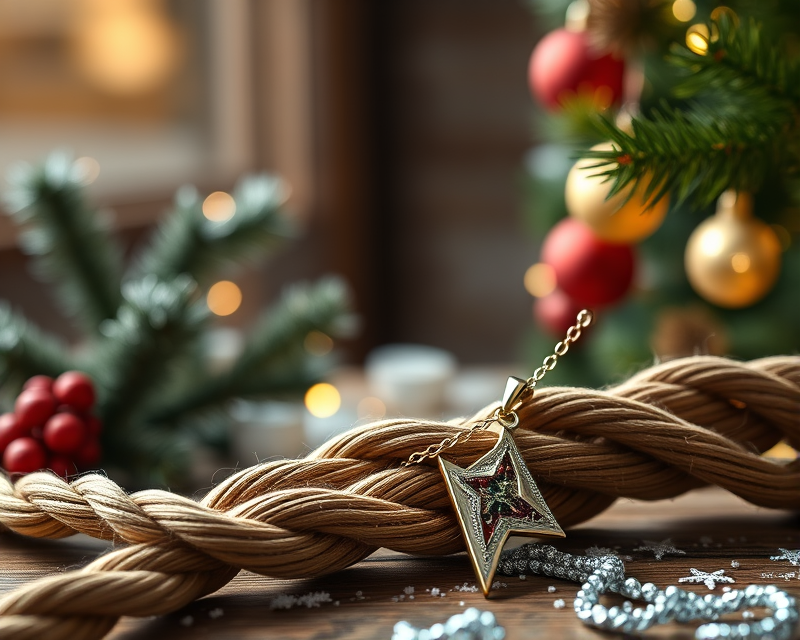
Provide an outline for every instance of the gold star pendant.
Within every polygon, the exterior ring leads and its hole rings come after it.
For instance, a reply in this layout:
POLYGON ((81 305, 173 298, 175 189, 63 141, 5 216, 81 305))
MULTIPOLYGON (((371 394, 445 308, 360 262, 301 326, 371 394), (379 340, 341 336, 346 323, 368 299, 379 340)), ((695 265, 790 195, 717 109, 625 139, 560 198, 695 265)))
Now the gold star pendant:
POLYGON ((500 426, 501 432, 497 443, 489 452, 465 469, 439 458, 439 465, 465 539, 468 553, 484 595, 488 596, 503 546, 510 535, 565 537, 564 533, 549 510, 508 430, 500 426))

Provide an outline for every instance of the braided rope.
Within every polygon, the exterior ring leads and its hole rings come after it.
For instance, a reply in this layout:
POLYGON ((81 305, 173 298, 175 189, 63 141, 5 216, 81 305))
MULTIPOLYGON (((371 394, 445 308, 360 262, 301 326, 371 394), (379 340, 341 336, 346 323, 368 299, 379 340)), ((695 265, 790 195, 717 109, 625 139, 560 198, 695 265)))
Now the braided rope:
MULTIPOLYGON (((448 554, 464 548, 436 462, 401 468, 408 456, 463 429, 463 424, 404 420, 388 420, 351 429, 301 459, 264 463, 235 473, 197 502, 165 491, 143 491, 129 495, 103 475, 89 474, 67 482, 49 473, 33 473, 13 483, 0 474, 0 526, 27 536, 61 538, 78 532, 128 545, 102 556, 81 570, 34 581, 0 598, 0 637, 77 640, 103 637, 122 615, 147 616, 170 612, 224 585, 242 569, 286 579, 334 572, 361 560, 380 546, 411 554, 448 554)), ((535 400, 520 409, 521 424, 514 438, 554 515, 566 527, 603 512, 617 497, 653 500, 673 497, 702 485, 715 484, 764 507, 800 508, 800 463, 780 464, 758 456, 783 438, 800 448, 800 356, 785 356, 743 363, 710 357, 685 358, 653 367, 606 391, 553 387, 537 391, 535 400)), ((495 434, 478 433, 447 456, 463 466, 478 458, 494 444, 495 434)))

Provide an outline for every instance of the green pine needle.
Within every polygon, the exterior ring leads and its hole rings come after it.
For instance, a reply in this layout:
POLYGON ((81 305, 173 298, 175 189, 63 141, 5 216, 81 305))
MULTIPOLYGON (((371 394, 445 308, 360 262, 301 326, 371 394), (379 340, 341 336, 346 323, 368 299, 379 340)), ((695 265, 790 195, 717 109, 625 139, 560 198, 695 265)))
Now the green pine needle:
POLYGON ((164 280, 184 272, 203 285, 220 267, 233 263, 240 264, 252 258, 263 256, 265 249, 287 238, 290 234, 289 224, 281 211, 287 192, 285 185, 279 178, 261 175, 247 177, 240 181, 234 191, 236 213, 224 222, 211 221, 203 217, 201 197, 193 187, 183 187, 176 195, 174 212, 159 226, 150 245, 137 261, 131 277, 140 277, 150 273, 164 280))
POLYGON ((752 23, 738 29, 728 15, 724 14, 708 28, 720 37, 711 41, 706 55, 695 54, 684 48, 676 48, 671 60, 692 72, 679 87, 679 95, 697 98, 688 109, 677 109, 664 104, 647 115, 633 120, 632 136, 605 119, 600 124, 617 149, 609 151, 589 151, 584 155, 598 160, 597 173, 613 179, 612 196, 631 183, 647 182, 647 195, 661 196, 671 192, 679 203, 690 198, 701 207, 711 204, 725 189, 757 192, 768 175, 793 173, 798 166, 798 101, 800 97, 800 77, 796 63, 762 42, 760 27, 752 23))
POLYGON ((102 321, 115 317, 120 302, 121 254, 102 218, 84 204, 82 188, 82 175, 67 153, 59 152, 50 155, 41 167, 18 165, 8 178, 13 187, 6 194, 6 202, 16 222, 24 226, 21 242, 23 250, 34 257, 34 269, 40 277, 49 282, 58 283, 58 296, 67 314, 78 319, 87 330, 95 332, 102 321))

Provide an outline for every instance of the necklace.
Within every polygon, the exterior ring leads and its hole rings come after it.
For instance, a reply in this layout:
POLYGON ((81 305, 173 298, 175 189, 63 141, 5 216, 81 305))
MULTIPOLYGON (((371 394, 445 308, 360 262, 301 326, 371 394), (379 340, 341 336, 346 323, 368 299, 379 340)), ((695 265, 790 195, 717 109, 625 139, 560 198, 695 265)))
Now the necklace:
MULTIPOLYGON (((539 574, 573 581, 582 585, 574 600, 574 608, 581 622, 601 629, 626 634, 638 634, 656 625, 672 622, 706 621, 695 631, 697 640, 726 639, 789 639, 799 618, 795 598, 773 585, 752 585, 717 596, 710 594, 703 597, 675 586, 660 590, 652 583, 641 584, 635 577, 626 577, 624 564, 616 556, 588 557, 561 552, 549 545, 529 544, 503 553, 503 546, 511 534, 548 537, 566 537, 551 513, 514 442, 512 431, 520 424, 516 409, 533 395, 536 385, 580 337, 582 332, 594 319, 590 310, 582 310, 562 340, 527 381, 513 376, 508 379, 502 402, 492 415, 457 434, 410 456, 406 466, 437 458, 478 582, 487 599, 495 572, 510 575, 539 574), (498 440, 492 449, 468 467, 462 468, 442 458, 441 453, 470 438, 476 431, 489 429, 498 431, 498 440), (720 617, 749 607, 770 609, 773 614, 756 622, 716 623, 720 617), (636 609, 630 601, 608 608, 600 602, 600 597, 610 591, 648 604, 636 609)), ((471 630, 481 619, 476 614, 447 622, 453 633, 471 630)), ((416 630, 404 623, 404 637, 411 639, 432 637, 427 630, 416 630)), ((489 626, 496 625, 493 616, 485 618, 489 626)), ((463 634, 436 637, 471 637, 463 634)))

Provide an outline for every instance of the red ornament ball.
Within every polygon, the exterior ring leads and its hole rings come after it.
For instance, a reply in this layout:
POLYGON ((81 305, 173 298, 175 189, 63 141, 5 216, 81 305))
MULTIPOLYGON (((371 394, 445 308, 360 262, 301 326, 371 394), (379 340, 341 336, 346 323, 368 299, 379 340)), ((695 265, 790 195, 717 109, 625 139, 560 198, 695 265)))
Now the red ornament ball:
POLYGON ((631 286, 634 274, 634 253, 629 245, 614 244, 598 239, 586 225, 572 218, 565 218, 550 231, 542 246, 542 261, 552 266, 556 274, 556 285, 579 305, 589 306, 610 304, 622 298, 631 286))
POLYGON ((26 430, 20 426, 15 414, 11 413, 0 414, 0 455, 4 450, 13 440, 26 435, 26 430))
POLYGON ((24 429, 29 430, 34 427, 42 425, 54 413, 56 406, 56 401, 52 393, 48 390, 41 387, 34 387, 29 389, 22 391, 15 401, 14 411, 19 423, 24 429))
POLYGON ((65 477, 76 472, 76 465, 69 457, 61 455, 52 455, 47 463, 47 468, 54 472, 57 476, 65 477))
POLYGON ((546 296, 535 299, 533 306, 533 314, 538 323, 548 330, 553 336, 563 337, 569 327, 575 324, 577 316, 584 306, 576 302, 561 290, 557 289, 546 296))
POLYGON ((3 466, 9 473, 29 473, 44 468, 46 464, 46 455, 45 450, 41 443, 30 437, 22 437, 16 439, 7 446, 3 455, 3 466))
POLYGON ((36 375, 26 381, 23 386, 23 390, 34 388, 42 388, 50 392, 52 391, 53 382, 53 378, 45 375, 36 375))
POLYGON ((75 371, 69 371, 59 376, 53 384, 53 393, 58 401, 80 411, 87 411, 94 405, 95 399, 95 391, 94 386, 90 378, 81 372, 75 371))
POLYGON ((92 467, 99 462, 101 455, 101 449, 98 439, 90 437, 83 443, 78 451, 73 456, 74 461, 80 468, 87 469, 92 467))
POLYGON ((58 454, 72 454, 78 450, 87 437, 87 428, 84 422, 74 413, 56 413, 46 422, 43 432, 44 441, 48 449, 58 454))
POLYGON ((531 92, 543 105, 554 110, 559 108, 563 103, 564 99, 574 95, 586 93, 590 95, 599 108, 605 108, 620 101, 623 91, 624 62, 609 54, 602 55, 592 50, 585 32, 575 32, 562 28, 549 33, 536 46, 531 56, 528 69, 528 79, 531 92))

